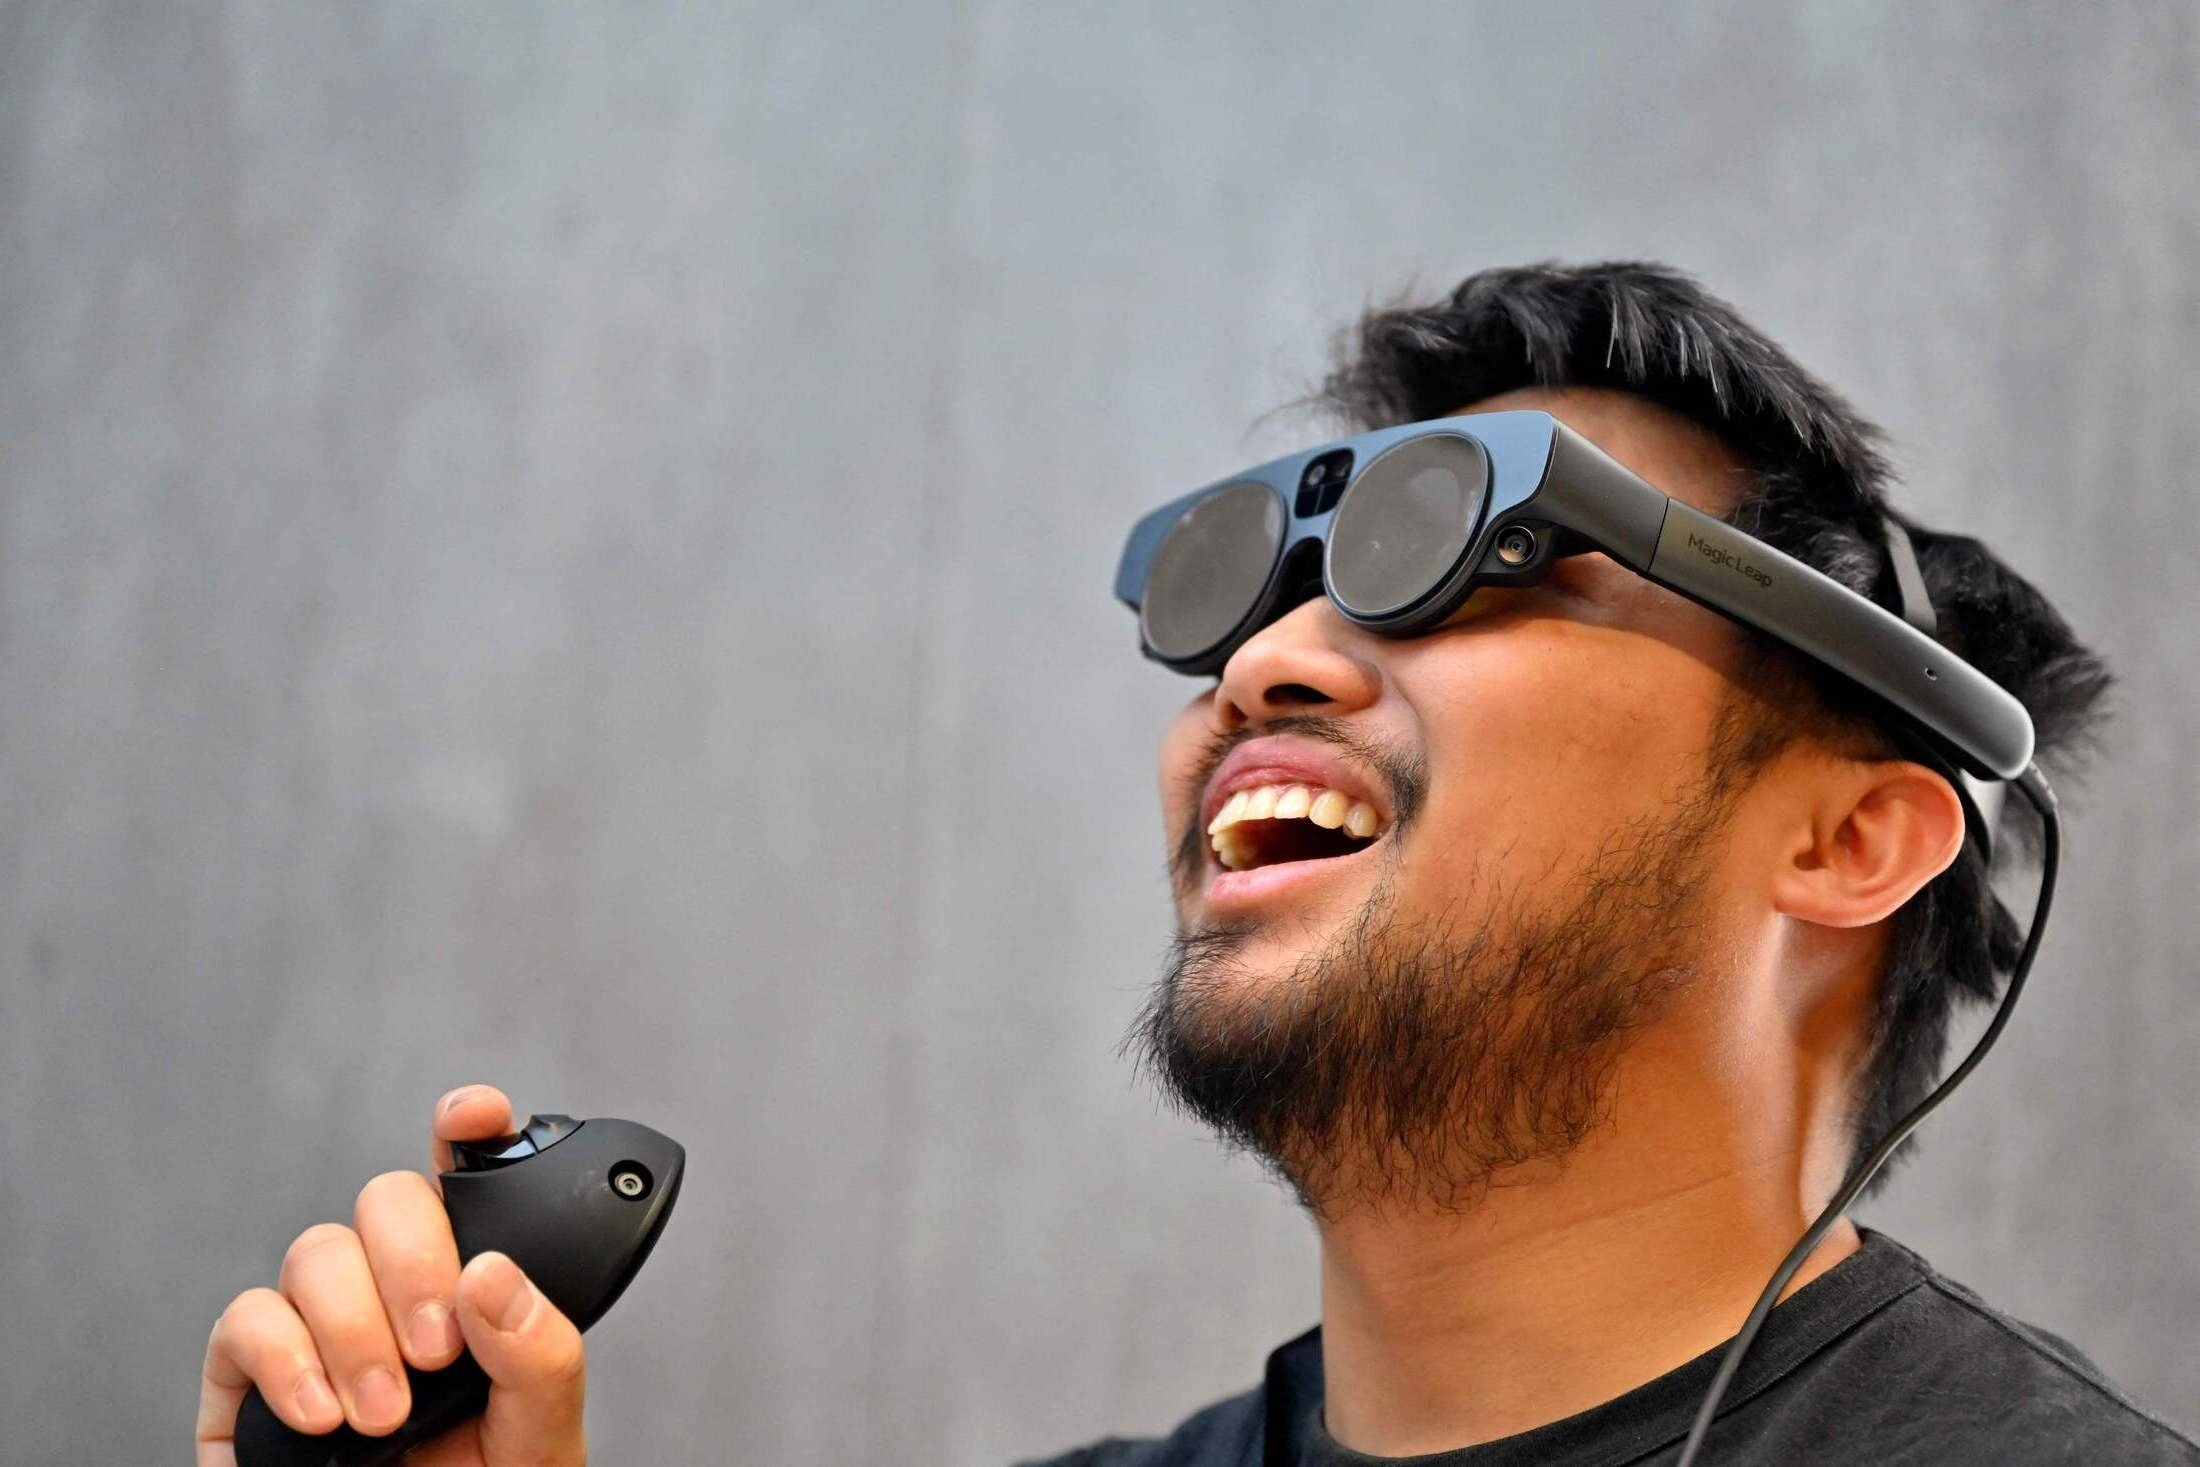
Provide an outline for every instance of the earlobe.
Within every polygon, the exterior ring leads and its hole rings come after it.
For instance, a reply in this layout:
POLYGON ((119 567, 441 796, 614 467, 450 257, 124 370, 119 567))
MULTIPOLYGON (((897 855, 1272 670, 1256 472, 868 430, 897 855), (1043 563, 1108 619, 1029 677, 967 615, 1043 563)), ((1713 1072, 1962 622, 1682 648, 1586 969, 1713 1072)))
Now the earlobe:
POLYGON ((1861 927, 1887 918, 1953 862, 1961 847, 1965 827, 1961 803, 1948 780, 1926 766, 1903 759, 1854 764, 1855 778, 1830 785, 1812 815, 1810 828, 1793 845, 1791 858, 1775 876, 1775 904, 1784 914, 1832 927, 1861 927))

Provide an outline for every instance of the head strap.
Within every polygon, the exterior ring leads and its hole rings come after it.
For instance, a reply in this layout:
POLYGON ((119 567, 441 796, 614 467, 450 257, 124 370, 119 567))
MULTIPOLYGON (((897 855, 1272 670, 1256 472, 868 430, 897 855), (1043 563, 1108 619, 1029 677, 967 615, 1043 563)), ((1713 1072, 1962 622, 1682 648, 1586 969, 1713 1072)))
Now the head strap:
MULTIPOLYGON (((1894 575, 1898 612, 1904 620, 1938 641, 1938 619, 1926 589, 1914 546, 1904 526, 1890 513, 1882 513, 1882 525, 1888 560, 1894 575)), ((1991 863, 1994 847, 1994 834, 2006 792, 2005 783, 1978 779, 1944 761, 1937 760, 1955 779, 1966 806, 1967 828, 1985 858, 1991 863)))
POLYGON ((1896 608, 1903 619, 1937 641, 1937 616, 1930 602, 1913 545, 1905 528, 1890 514, 1883 514, 1882 523, 1888 558, 1894 572, 1898 604, 1896 608))

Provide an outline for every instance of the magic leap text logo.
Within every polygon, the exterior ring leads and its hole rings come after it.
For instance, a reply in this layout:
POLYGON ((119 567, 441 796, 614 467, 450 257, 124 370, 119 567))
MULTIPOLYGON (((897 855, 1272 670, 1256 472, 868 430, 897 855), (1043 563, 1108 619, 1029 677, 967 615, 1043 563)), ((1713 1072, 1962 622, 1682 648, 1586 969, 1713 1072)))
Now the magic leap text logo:
POLYGON ((1754 581, 1761 587, 1770 587, 1771 576, 1743 560, 1733 552, 1705 540, 1691 531, 1687 539, 1688 546, 1704 555, 1707 559, 1726 567, 1754 581))

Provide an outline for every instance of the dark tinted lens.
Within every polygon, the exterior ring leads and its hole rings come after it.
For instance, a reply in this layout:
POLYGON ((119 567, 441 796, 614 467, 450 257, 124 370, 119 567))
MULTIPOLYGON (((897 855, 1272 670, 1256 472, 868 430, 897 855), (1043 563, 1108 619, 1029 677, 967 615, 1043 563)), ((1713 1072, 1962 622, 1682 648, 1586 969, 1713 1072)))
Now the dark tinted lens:
POLYGON ((1373 617, 1398 612, 1429 593, 1453 570, 1476 532, 1487 495, 1488 465, 1482 447, 1470 438, 1447 434, 1411 440, 1379 455, 1345 493, 1327 533, 1326 570, 1329 590, 1343 608, 1356 615, 1373 617))
POLYGON ((1142 629, 1148 645, 1163 658, 1189 659, 1212 650, 1243 620, 1258 598, 1276 564, 1284 529, 1284 508, 1277 493, 1262 483, 1232 483, 1201 500, 1175 522, 1156 549, 1140 604, 1142 629))

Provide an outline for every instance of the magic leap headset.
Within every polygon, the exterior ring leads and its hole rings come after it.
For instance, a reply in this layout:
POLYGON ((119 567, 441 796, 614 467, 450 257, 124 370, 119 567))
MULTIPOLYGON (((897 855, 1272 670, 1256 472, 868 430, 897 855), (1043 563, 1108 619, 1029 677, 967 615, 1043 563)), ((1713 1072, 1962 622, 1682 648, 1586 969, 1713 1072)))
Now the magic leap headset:
POLYGON ((1644 577, 1793 648, 1874 694, 1899 716, 1905 748, 1950 777, 1964 805, 1967 836, 1989 860, 2004 790, 2013 783, 2042 819, 2041 873, 2033 920, 1993 1018, 1969 1054, 1865 1156, 1772 1276, 1726 1353, 1696 1417, 1677 1467, 1695 1462, 1722 1397, 1787 1282, 1899 1144, 1973 1070, 2004 1028, 2038 950, 2059 867, 2060 821, 2054 794, 2033 762, 2034 726, 2019 700, 1943 646, 1907 533, 1889 516, 1883 526, 1899 615, 1763 542, 1664 494, 1545 412, 1510 411, 1434 419, 1348 437, 1237 473, 1152 510, 1133 527, 1116 572, 1115 595, 1138 613, 1144 655, 1188 676, 1214 674, 1256 632, 1320 591, 1347 620, 1375 632, 1407 637, 1444 625, 1478 586, 1536 584, 1561 556, 1600 551, 1644 577))

